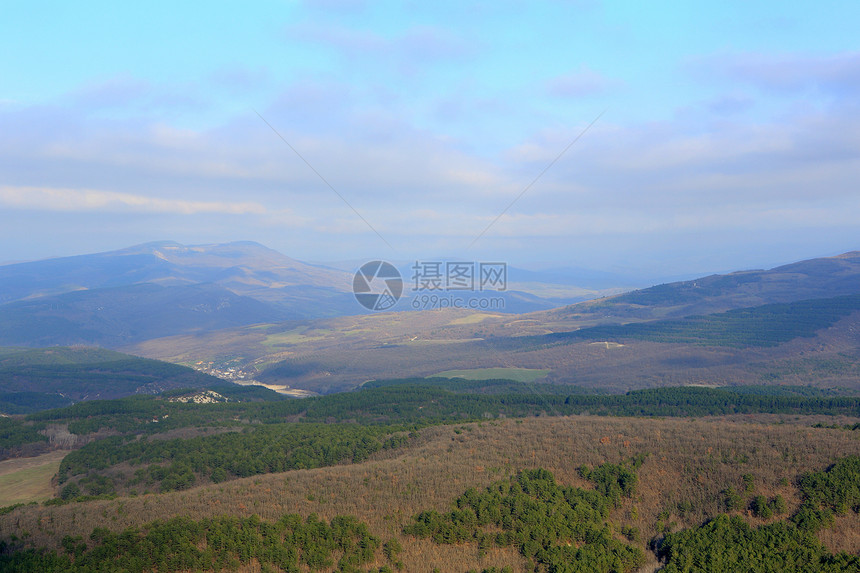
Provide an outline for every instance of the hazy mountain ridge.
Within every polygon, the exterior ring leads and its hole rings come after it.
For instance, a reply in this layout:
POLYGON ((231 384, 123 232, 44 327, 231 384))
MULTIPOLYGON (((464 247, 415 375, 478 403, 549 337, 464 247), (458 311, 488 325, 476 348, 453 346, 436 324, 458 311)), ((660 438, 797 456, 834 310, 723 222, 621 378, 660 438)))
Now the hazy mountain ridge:
POLYGON ((610 388, 616 391, 675 383, 705 383, 710 377, 730 384, 774 382, 856 387, 856 358, 860 345, 855 332, 860 315, 837 299, 860 293, 860 269, 857 252, 839 256, 782 266, 770 271, 747 271, 664 285, 622 295, 529 314, 473 313, 453 309, 430 313, 399 312, 275 324, 152 340, 125 348, 133 353, 174 361, 235 360, 235 365, 249 369, 256 379, 324 393, 348 389, 369 379, 397 376, 424 376, 449 369, 514 367, 552 370, 548 381, 610 388), (803 329, 782 329, 793 320, 802 321, 803 329), (791 289, 791 276, 802 279, 796 292, 791 289), (609 329, 587 330, 600 325, 620 325, 609 329), (810 302, 756 302, 798 299, 810 302), (755 297, 748 295, 751 284, 756 284, 755 297), (739 307, 748 311, 720 315, 739 307), (692 314, 701 315, 699 319, 680 320, 692 314))
MULTIPOLYGON (((34 346, 84 344, 116 348, 150 339, 264 323, 362 314, 367 311, 353 299, 351 272, 301 262, 251 241, 188 246, 166 240, 106 252, 0 266, 0 344, 34 346)), ((503 300, 501 311, 512 313, 542 310, 595 296, 591 291, 573 292, 549 288, 539 295, 512 288, 506 291, 455 293, 470 299, 495 297, 503 300)), ((407 289, 396 310, 415 310, 416 294, 407 289)), ((408 285, 411 279, 404 273, 404 280, 408 285)))
MULTIPOLYGON (((570 337, 589 341, 554 350, 528 350, 548 334, 572 332, 600 325, 621 325, 720 313, 734 309, 860 294, 860 252, 779 266, 767 271, 744 271, 661 285, 547 311, 518 314, 457 310, 429 313, 406 312, 359 314, 351 293, 330 288, 327 278, 349 273, 302 264, 253 242, 187 247, 173 243, 154 243, 90 257, 73 269, 69 260, 45 261, 43 272, 56 262, 67 271, 54 273, 59 285, 92 270, 91 289, 0 304, 0 344, 30 346, 81 344, 121 348, 136 354, 183 363, 209 362, 240 367, 251 378, 322 392, 347 389, 367 379, 397 375, 424 375, 452 368, 516 366, 553 370, 552 379, 562 382, 572 377, 587 376, 596 385, 608 383, 637 360, 646 362, 667 351, 666 363, 655 363, 647 380, 622 382, 622 386, 641 387, 669 375, 682 382, 671 369, 671 364, 687 364, 686 356, 718 355, 718 362, 735 364, 730 372, 722 369, 719 375, 741 382, 756 350, 718 351, 692 347, 711 346, 716 332, 720 341, 743 340, 731 332, 734 322, 759 325, 756 312, 739 322, 730 316, 706 318, 703 333, 719 322, 721 330, 689 339, 656 334, 656 329, 700 327, 687 323, 649 327, 648 339, 601 359, 589 345, 623 334, 642 337, 642 332, 599 331, 570 337), (570 362, 570 355, 582 354, 589 373, 570 362), (327 319, 306 318, 312 313, 340 313, 339 317, 327 319), (145 283, 107 287, 103 285, 145 278, 145 283), (494 341, 495 352, 487 353, 481 340, 494 341)), ((39 276, 31 264, 0 267, 0 283, 27 274, 39 276)), ((550 300, 508 291, 506 300, 524 305, 543 304, 550 300)), ((788 359, 779 345, 763 361, 788 359)), ((838 351, 853 353, 857 345, 847 338, 838 351)), ((411 307, 408 296, 394 310, 411 307)), ((850 330, 838 330, 840 337, 850 337, 850 330)), ((852 370, 843 368, 843 383, 852 370)), ((548 337, 547 343, 558 344, 558 338, 548 337)), ((814 328, 803 336, 817 336, 814 328)), ((796 348, 815 343, 810 339, 796 348)), ((768 333, 767 340, 779 341, 768 333)))
POLYGON ((11 303, 0 307, 0 344, 11 346, 85 345, 115 347, 162 336, 233 327, 262 322, 288 319, 289 315, 285 310, 249 297, 238 295, 220 286, 212 284, 195 284, 184 286, 165 287, 149 283, 79 291, 11 303))
POLYGON ((860 293, 860 251, 852 251, 837 256, 812 259, 764 270, 741 271, 722 275, 712 275, 692 280, 663 284, 565 308, 561 312, 590 309, 614 316, 644 319, 677 317, 718 312, 775 303, 785 303, 818 298, 826 298, 860 293))
POLYGON ((356 309, 348 273, 307 265, 253 242, 242 242, 212 245, 186 246, 173 242, 155 242, 116 251, 0 266, 0 340, 0 344, 34 346, 82 344, 115 347, 153 338, 267 322, 347 313, 356 309))
POLYGON ((351 278, 348 273, 304 264, 254 242, 237 242, 222 244, 185 246, 175 242, 165 241, 144 244, 114 251, 0 266, 0 302, 4 303, 51 294, 87 289, 107 288, 145 283, 153 283, 165 286, 178 286, 201 283, 216 283, 241 295, 264 288, 273 289, 310 285, 342 292, 350 292, 351 278))

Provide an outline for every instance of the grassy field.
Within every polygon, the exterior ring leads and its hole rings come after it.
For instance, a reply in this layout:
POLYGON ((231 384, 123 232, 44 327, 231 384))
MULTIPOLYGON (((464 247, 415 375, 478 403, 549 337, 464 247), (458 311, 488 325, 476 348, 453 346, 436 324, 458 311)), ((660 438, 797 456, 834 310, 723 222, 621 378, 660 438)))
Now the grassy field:
POLYGON ((53 497, 55 491, 50 481, 56 473, 63 458, 69 452, 65 451, 55 451, 32 458, 23 458, 7 460, 0 462, 0 507, 12 505, 18 503, 28 503, 32 501, 41 501, 53 497))
POLYGON ((503 315, 482 313, 475 313, 453 319, 450 323, 452 325, 460 325, 477 324, 489 319, 502 317, 503 315))
POLYGON ((318 341, 324 339, 324 336, 307 336, 304 329, 295 329, 295 330, 268 335, 262 344, 268 347, 279 346, 286 346, 295 345, 318 341))
POLYGON ((512 380, 520 382, 531 382, 547 376, 552 370, 546 369, 535 369, 507 367, 509 368, 487 368, 456 370, 450 370, 441 372, 431 377, 457 378, 461 378, 469 380, 486 380, 501 379, 512 380))

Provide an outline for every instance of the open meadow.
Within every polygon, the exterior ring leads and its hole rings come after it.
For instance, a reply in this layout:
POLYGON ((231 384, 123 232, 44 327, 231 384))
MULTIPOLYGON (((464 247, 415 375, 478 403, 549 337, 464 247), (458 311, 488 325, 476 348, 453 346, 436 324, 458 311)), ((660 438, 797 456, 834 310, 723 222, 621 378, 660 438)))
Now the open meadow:
POLYGON ((0 507, 49 499, 55 495, 55 489, 52 480, 56 474, 62 460, 69 451, 58 450, 30 458, 17 458, 0 461, 0 507))

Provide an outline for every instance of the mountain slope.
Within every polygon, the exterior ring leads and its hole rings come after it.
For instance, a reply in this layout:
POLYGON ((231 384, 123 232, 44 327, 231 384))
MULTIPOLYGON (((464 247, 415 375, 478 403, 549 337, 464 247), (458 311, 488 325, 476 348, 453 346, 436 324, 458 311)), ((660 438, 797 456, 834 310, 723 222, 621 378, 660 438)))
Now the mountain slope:
POLYGON ((723 275, 713 275, 692 280, 668 283, 536 314, 528 316, 542 322, 573 321, 575 325, 607 324, 714 313, 775 303, 786 303, 819 298, 829 298, 860 293, 860 251, 853 251, 838 256, 812 259, 765 270, 741 271, 723 275))
MULTIPOLYGON (((63 537, 82 535, 92 550, 90 533, 96 527, 116 532, 135 526, 136 534, 126 534, 133 543, 148 530, 142 523, 179 517, 183 518, 167 535, 186 541, 191 532, 204 530, 189 521, 232 514, 235 534, 221 539, 245 541, 244 529, 280 519, 287 512, 301 513, 297 525, 310 517, 311 524, 349 514, 366 523, 380 544, 395 539, 403 571, 431 571, 499 570, 507 564, 515 571, 534 570, 516 548, 494 546, 479 552, 476 540, 439 544, 403 533, 420 511, 447 514, 470 487, 473 497, 498 480, 524 469, 547 468, 564 486, 593 488, 584 471, 605 463, 624 464, 626 460, 641 459, 634 498, 621 497, 619 506, 608 512, 615 532, 623 529, 652 560, 650 571, 660 566, 649 548, 651 540, 664 534, 668 522, 674 531, 696 526, 726 511, 742 516, 756 495, 780 496, 787 502, 786 515, 770 518, 776 522, 795 512, 802 501, 798 478, 811 472, 820 472, 844 456, 860 453, 859 443, 849 430, 808 427, 823 418, 803 419, 790 415, 765 417, 754 423, 706 420, 622 418, 599 416, 542 417, 425 428, 418 439, 396 449, 383 451, 367 461, 292 472, 257 475, 235 481, 203 485, 194 490, 43 506, 34 504, 11 509, 0 516, 0 524, 7 535, 16 534, 19 545, 61 548, 63 537), (726 491, 738 492, 742 498, 734 507, 726 508, 726 491)), ((858 551, 858 515, 849 510, 840 515, 822 536, 832 551, 858 551)), ((749 522, 762 523, 766 520, 746 515, 749 522)), ((260 570, 255 561, 244 570, 260 570)), ((210 529, 222 533, 232 530, 220 527, 210 529)), ((857 421, 840 417, 839 424, 857 421)))
POLYGON ((37 346, 82 344, 117 347, 153 338, 235 327, 264 322, 355 313, 359 308, 351 292, 351 278, 348 273, 305 264, 253 242, 242 242, 212 245, 185 246, 172 242, 156 242, 109 252, 0 266, 0 344, 15 346, 37 346))
MULTIPOLYGON (((357 303, 352 292, 352 273, 303 263, 254 242, 186 246, 173 242, 154 242, 109 252, 0 266, 0 344, 30 346, 86 344, 117 348, 150 339, 273 322, 362 314, 367 311, 357 303)), ((513 290, 488 294, 503 300, 503 312, 526 312, 552 308, 578 298, 551 298, 559 293, 538 296, 513 290)), ((397 310, 419 309, 421 301, 405 292, 397 310)), ((487 293, 469 293, 469 298, 487 298, 487 293)))
POLYGON ((4 303, 79 290, 126 286, 152 282, 164 286, 178 286, 202 283, 216 283, 236 293, 277 302, 279 298, 277 294, 267 297, 264 293, 293 288, 310 286, 342 293, 351 293, 351 276, 345 272, 304 264, 254 242, 238 242, 222 244, 186 246, 173 242, 154 242, 115 251, 0 266, 0 303, 4 303))
POLYGON ((129 355, 102 349, 88 348, 51 347, 34 349, 3 348, 0 354, 0 413, 19 413, 64 405, 74 401, 117 398, 142 393, 150 394, 173 388, 208 387, 224 386, 231 383, 184 366, 129 355))
POLYGON ((273 305, 248 297, 238 295, 218 285, 206 284, 166 287, 151 283, 80 291, 16 302, 0 306, 0 345, 21 346, 84 345, 114 347, 158 337, 288 319, 287 312, 273 305))

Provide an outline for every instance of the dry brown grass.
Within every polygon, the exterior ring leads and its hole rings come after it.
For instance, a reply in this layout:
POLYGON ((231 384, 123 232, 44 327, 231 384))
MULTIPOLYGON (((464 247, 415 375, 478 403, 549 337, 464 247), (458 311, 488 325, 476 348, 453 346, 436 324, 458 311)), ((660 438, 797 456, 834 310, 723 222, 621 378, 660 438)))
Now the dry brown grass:
MULTIPOLYGON (((730 485, 741 490, 743 474, 754 474, 757 494, 785 496, 792 512, 799 502, 793 480, 801 473, 822 469, 839 457, 860 453, 859 433, 842 430, 815 429, 797 424, 758 424, 711 420, 663 420, 579 416, 575 417, 507 420, 464 425, 427 428, 409 449, 387 452, 365 463, 266 475, 174 493, 47 507, 24 507, 0 518, 0 537, 28 530, 32 544, 56 546, 63 535, 87 533, 97 525, 116 530, 160 518, 185 515, 195 518, 223 514, 256 515, 273 520, 285 513, 317 514, 328 519, 339 514, 352 514, 367 522, 374 534, 384 539, 397 536, 404 548, 402 559, 408 571, 457 571, 509 564, 521 572, 525 563, 515 552, 498 550, 479 560, 476 546, 441 546, 403 536, 400 531, 414 513, 426 509, 448 510, 451 501, 469 487, 482 487, 523 468, 544 467, 552 471, 561 483, 589 487, 577 474, 578 466, 620 461, 638 453, 650 454, 639 472, 639 493, 612 514, 612 523, 636 525, 642 533, 641 547, 654 535, 657 515, 667 508, 676 527, 692 526, 722 510, 720 492, 730 485), (681 517, 675 508, 680 501, 692 502, 694 508, 681 517), (790 485, 779 484, 784 477, 790 485)), ((860 536, 856 515, 838 519, 835 529, 821 537, 831 549, 858 551, 860 536)))
POLYGON ((52 479, 57 472, 61 461, 68 451, 59 450, 33 457, 11 459, 0 462, 0 507, 49 499, 54 496, 54 488, 52 484, 52 479))

